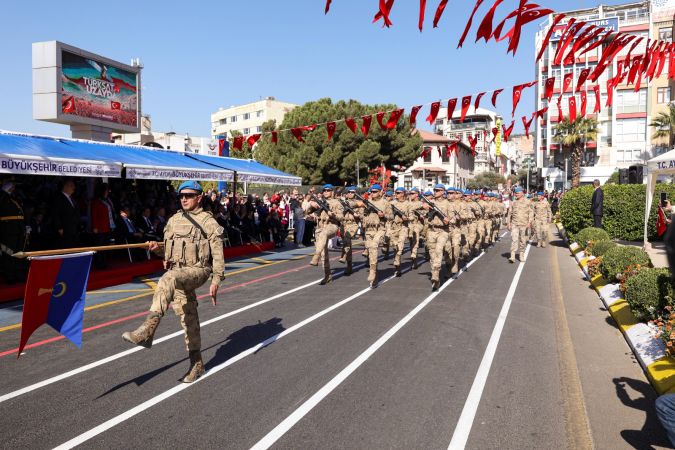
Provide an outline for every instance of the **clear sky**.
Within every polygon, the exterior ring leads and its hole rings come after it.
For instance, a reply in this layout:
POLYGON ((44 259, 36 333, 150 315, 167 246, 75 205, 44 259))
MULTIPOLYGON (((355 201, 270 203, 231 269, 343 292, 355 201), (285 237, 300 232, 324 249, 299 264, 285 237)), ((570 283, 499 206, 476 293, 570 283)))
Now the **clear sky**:
MULTIPOLYGON (((229 0, 80 2, 24 1, 4 1, 0 37, 3 64, 0 72, 3 106, 0 110, 0 129, 69 136, 68 126, 33 121, 31 98, 31 42, 58 40, 127 63, 138 56, 145 67, 142 74, 142 113, 152 115, 153 129, 202 136, 210 135, 210 114, 219 108, 250 102, 266 96, 300 104, 317 98, 354 99, 367 103, 395 103, 403 107, 524 83, 534 79, 534 34, 538 27, 537 23, 526 26, 516 58, 506 54, 507 43, 473 43, 473 30, 462 49, 455 48, 475 1, 471 0, 451 0, 437 29, 431 25, 438 0, 428 0, 424 33, 417 30, 418 0, 398 0, 391 14, 394 26, 388 30, 371 23, 378 0, 333 0, 330 14, 324 15, 324 0, 229 0)), ((586 0, 540 0, 540 4, 558 11, 594 6, 599 2, 586 0)), ((531 113, 535 109, 532 91, 525 93, 515 117, 531 113)), ((503 93, 497 110, 505 116, 510 115, 510 92, 503 93)), ((511 10, 517 8, 518 0, 505 0, 499 11, 511 10)), ((480 11, 488 9, 492 2, 487 0, 480 11)), ((605 1, 616 5, 622 1, 605 1)), ((486 97, 482 106, 490 105, 486 97)))

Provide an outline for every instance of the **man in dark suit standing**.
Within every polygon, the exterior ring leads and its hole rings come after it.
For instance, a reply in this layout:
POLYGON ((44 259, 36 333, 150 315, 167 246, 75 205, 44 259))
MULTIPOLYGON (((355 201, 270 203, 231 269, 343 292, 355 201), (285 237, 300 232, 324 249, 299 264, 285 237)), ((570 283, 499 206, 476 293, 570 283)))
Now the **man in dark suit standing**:
POLYGON ((595 188, 592 198, 591 213, 594 219, 594 227, 598 228, 602 228, 603 204, 604 198, 604 194, 600 186, 600 182, 597 178, 593 181, 593 185, 595 188))
POLYGON ((78 237, 80 217, 73 196, 75 189, 75 184, 73 180, 68 179, 63 182, 63 186, 61 192, 57 193, 54 199, 52 216, 54 223, 54 227, 57 233, 58 244, 58 248, 71 248, 76 246, 78 242, 78 237))

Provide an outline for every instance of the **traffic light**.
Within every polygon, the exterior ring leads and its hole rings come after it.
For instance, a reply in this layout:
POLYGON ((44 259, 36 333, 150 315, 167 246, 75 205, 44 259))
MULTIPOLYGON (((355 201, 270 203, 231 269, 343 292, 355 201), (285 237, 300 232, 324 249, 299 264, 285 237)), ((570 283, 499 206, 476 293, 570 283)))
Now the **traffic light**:
POLYGON ((643 184, 643 166, 635 165, 628 168, 628 184, 643 184))

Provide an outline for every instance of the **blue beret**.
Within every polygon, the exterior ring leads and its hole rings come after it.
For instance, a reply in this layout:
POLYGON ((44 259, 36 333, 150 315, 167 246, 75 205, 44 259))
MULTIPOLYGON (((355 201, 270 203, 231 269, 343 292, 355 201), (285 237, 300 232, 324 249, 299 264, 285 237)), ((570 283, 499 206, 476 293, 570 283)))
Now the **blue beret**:
POLYGON ((331 184, 325 184, 322 189, 325 190, 333 190, 334 188, 335 187, 331 184))
POLYGON ((375 184, 370 187, 370 191, 376 191, 374 190, 381 191, 382 189, 381 185, 377 184, 375 184))
POLYGON ((395 190, 395 192, 406 192, 406 189, 403 187, 397 187, 395 190))
POLYGON ((386 191, 385 195, 388 196, 392 196, 394 195, 393 191, 389 190, 387 191, 386 191))
POLYGON ((413 187, 409 192, 414 192, 418 193, 420 192, 418 188, 417 187, 413 187))
POLYGON ((179 187, 177 192, 180 193, 183 189, 187 189, 194 190, 199 192, 203 192, 203 190, 199 182, 192 180, 188 181, 186 181, 182 183, 179 187))
POLYGON ((426 196, 434 195, 432 194, 434 193, 430 190, 426 190, 423 195, 426 196))
POLYGON ((515 188, 514 189, 514 193, 524 192, 522 191, 524 190, 520 187, 517 187, 515 188))
POLYGON ((458 190, 454 187, 449 186, 446 188, 446 192, 455 192, 458 190))
POLYGON ((444 185, 439 183, 434 186, 434 190, 438 190, 439 189, 445 191, 445 187, 444 185))
POLYGON ((544 192, 538 192, 537 195, 540 196, 544 196, 544 192))
POLYGON ((467 189, 463 191, 463 195, 471 195, 472 193, 472 191, 468 189, 467 189))
POLYGON ((350 186, 346 188, 346 191, 349 192, 356 192, 357 190, 358 189, 354 186, 350 186))

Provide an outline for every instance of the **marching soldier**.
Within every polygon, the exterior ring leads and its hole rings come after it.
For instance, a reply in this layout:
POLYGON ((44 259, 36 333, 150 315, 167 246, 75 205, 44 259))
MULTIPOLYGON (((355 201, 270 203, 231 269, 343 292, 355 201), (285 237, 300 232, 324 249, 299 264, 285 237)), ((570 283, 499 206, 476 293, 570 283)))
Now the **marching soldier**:
POLYGON ((415 187, 409 191, 409 201, 411 205, 411 213, 409 227, 409 235, 411 250, 412 269, 418 269, 417 255, 421 236, 425 226, 424 216, 422 212, 422 204, 419 198, 419 189, 415 187))
MULTIPOLYGON (((421 236, 424 240, 425 246, 425 259, 430 260, 431 258, 430 253, 430 249, 428 243, 428 238, 429 222, 428 218, 425 220, 423 230, 421 236)), ((433 201, 434 197, 434 193, 430 190, 426 190, 423 194, 424 197, 430 201, 433 201)))
POLYGON ((394 263, 395 275, 401 277, 401 259, 405 246, 405 242, 408 238, 409 234, 409 227, 411 223, 412 208, 413 206, 406 198, 406 192, 404 187, 398 187, 395 191, 395 200, 391 201, 392 209, 393 219, 390 223, 389 238, 395 249, 394 263))
POLYGON ((450 226, 449 236, 445 246, 446 267, 451 276, 459 272, 459 261, 461 257, 462 225, 466 217, 466 213, 464 207, 457 201, 456 188, 452 187, 446 188, 447 196, 447 200, 449 210, 457 222, 450 226))
POLYGON ((362 215, 362 209, 358 205, 359 201, 355 200, 356 187, 352 186, 346 188, 346 197, 341 203, 343 210, 343 218, 341 222, 341 231, 343 244, 342 251, 342 256, 340 262, 348 264, 344 273, 347 277, 353 273, 352 265, 353 241, 358 231, 359 225, 358 223, 362 215))
POLYGON ((334 192, 334 188, 332 184, 325 184, 322 190, 322 200, 314 197, 309 203, 306 213, 312 213, 316 212, 318 216, 316 223, 317 230, 314 255, 309 265, 317 266, 321 260, 323 261, 324 277, 320 284, 324 285, 330 283, 332 279, 329 254, 328 249, 328 241, 337 235, 340 223, 343 217, 342 206, 338 200, 333 198, 334 192))
POLYGON ((390 203, 382 198, 382 187, 377 184, 370 187, 370 197, 367 205, 361 202, 360 206, 365 209, 364 216, 362 222, 365 232, 365 245, 368 252, 369 266, 369 270, 368 281, 371 288, 376 288, 378 284, 377 275, 378 253, 378 247, 382 243, 386 229, 386 221, 393 219, 390 203))
POLYGON ((534 230, 537 241, 537 247, 545 247, 549 239, 549 225, 552 219, 552 213, 550 205, 546 199, 543 192, 538 192, 537 194, 538 200, 533 203, 534 215, 534 224, 535 230, 534 230))
MULTIPOLYGON (((391 222, 387 221, 385 228, 385 234, 383 239, 384 247, 383 254, 384 252, 384 260, 389 260, 389 253, 391 241, 390 236, 391 226, 391 222)), ((389 190, 384 194, 384 199, 388 202, 392 202, 394 199, 394 192, 389 190)))
POLYGON ((479 250, 486 247, 490 243, 488 242, 490 231, 489 223, 490 221, 489 216, 489 212, 487 208, 487 203, 481 197, 481 191, 476 189, 473 193, 473 200, 479 207, 481 213, 480 218, 478 222, 479 246, 479 250))
POLYGON ((467 189, 463 193, 463 198, 469 210, 470 219, 467 228, 467 254, 469 258, 477 256, 480 252, 480 243, 478 231, 478 222, 481 216, 480 208, 477 203, 472 200, 472 191, 467 189))
POLYGON ((444 200, 445 186, 441 184, 436 184, 433 191, 434 201, 437 211, 432 210, 429 205, 424 204, 424 208, 430 210, 429 215, 429 228, 427 233, 428 243, 431 259, 431 276, 432 290, 436 291, 440 286, 440 271, 442 264, 445 246, 450 234, 450 225, 457 222, 448 202, 444 200))
POLYGON ((533 211, 530 199, 525 198, 522 187, 516 187, 514 191, 516 199, 511 204, 508 217, 508 228, 511 233, 512 240, 511 247, 511 252, 509 260, 511 263, 515 263, 515 255, 517 251, 521 262, 525 262, 525 257, 524 253, 527 241, 527 230, 531 228, 533 220, 533 211))
POLYGON ((200 205, 203 197, 202 185, 195 181, 186 181, 179 186, 178 191, 182 209, 168 220, 164 230, 164 246, 160 247, 158 243, 153 241, 148 242, 148 249, 161 254, 163 249, 164 265, 168 270, 159 280, 148 316, 140 327, 134 331, 124 333, 122 337, 128 342, 148 348, 152 346, 154 335, 160 321, 171 302, 175 313, 179 316, 185 335, 185 340, 190 360, 190 368, 181 381, 191 383, 205 372, 201 354, 200 328, 195 290, 205 283, 211 274, 212 279, 209 291, 214 306, 217 302, 217 293, 220 282, 224 279, 224 258, 222 237, 224 229, 216 222, 211 213, 203 210, 200 205))

